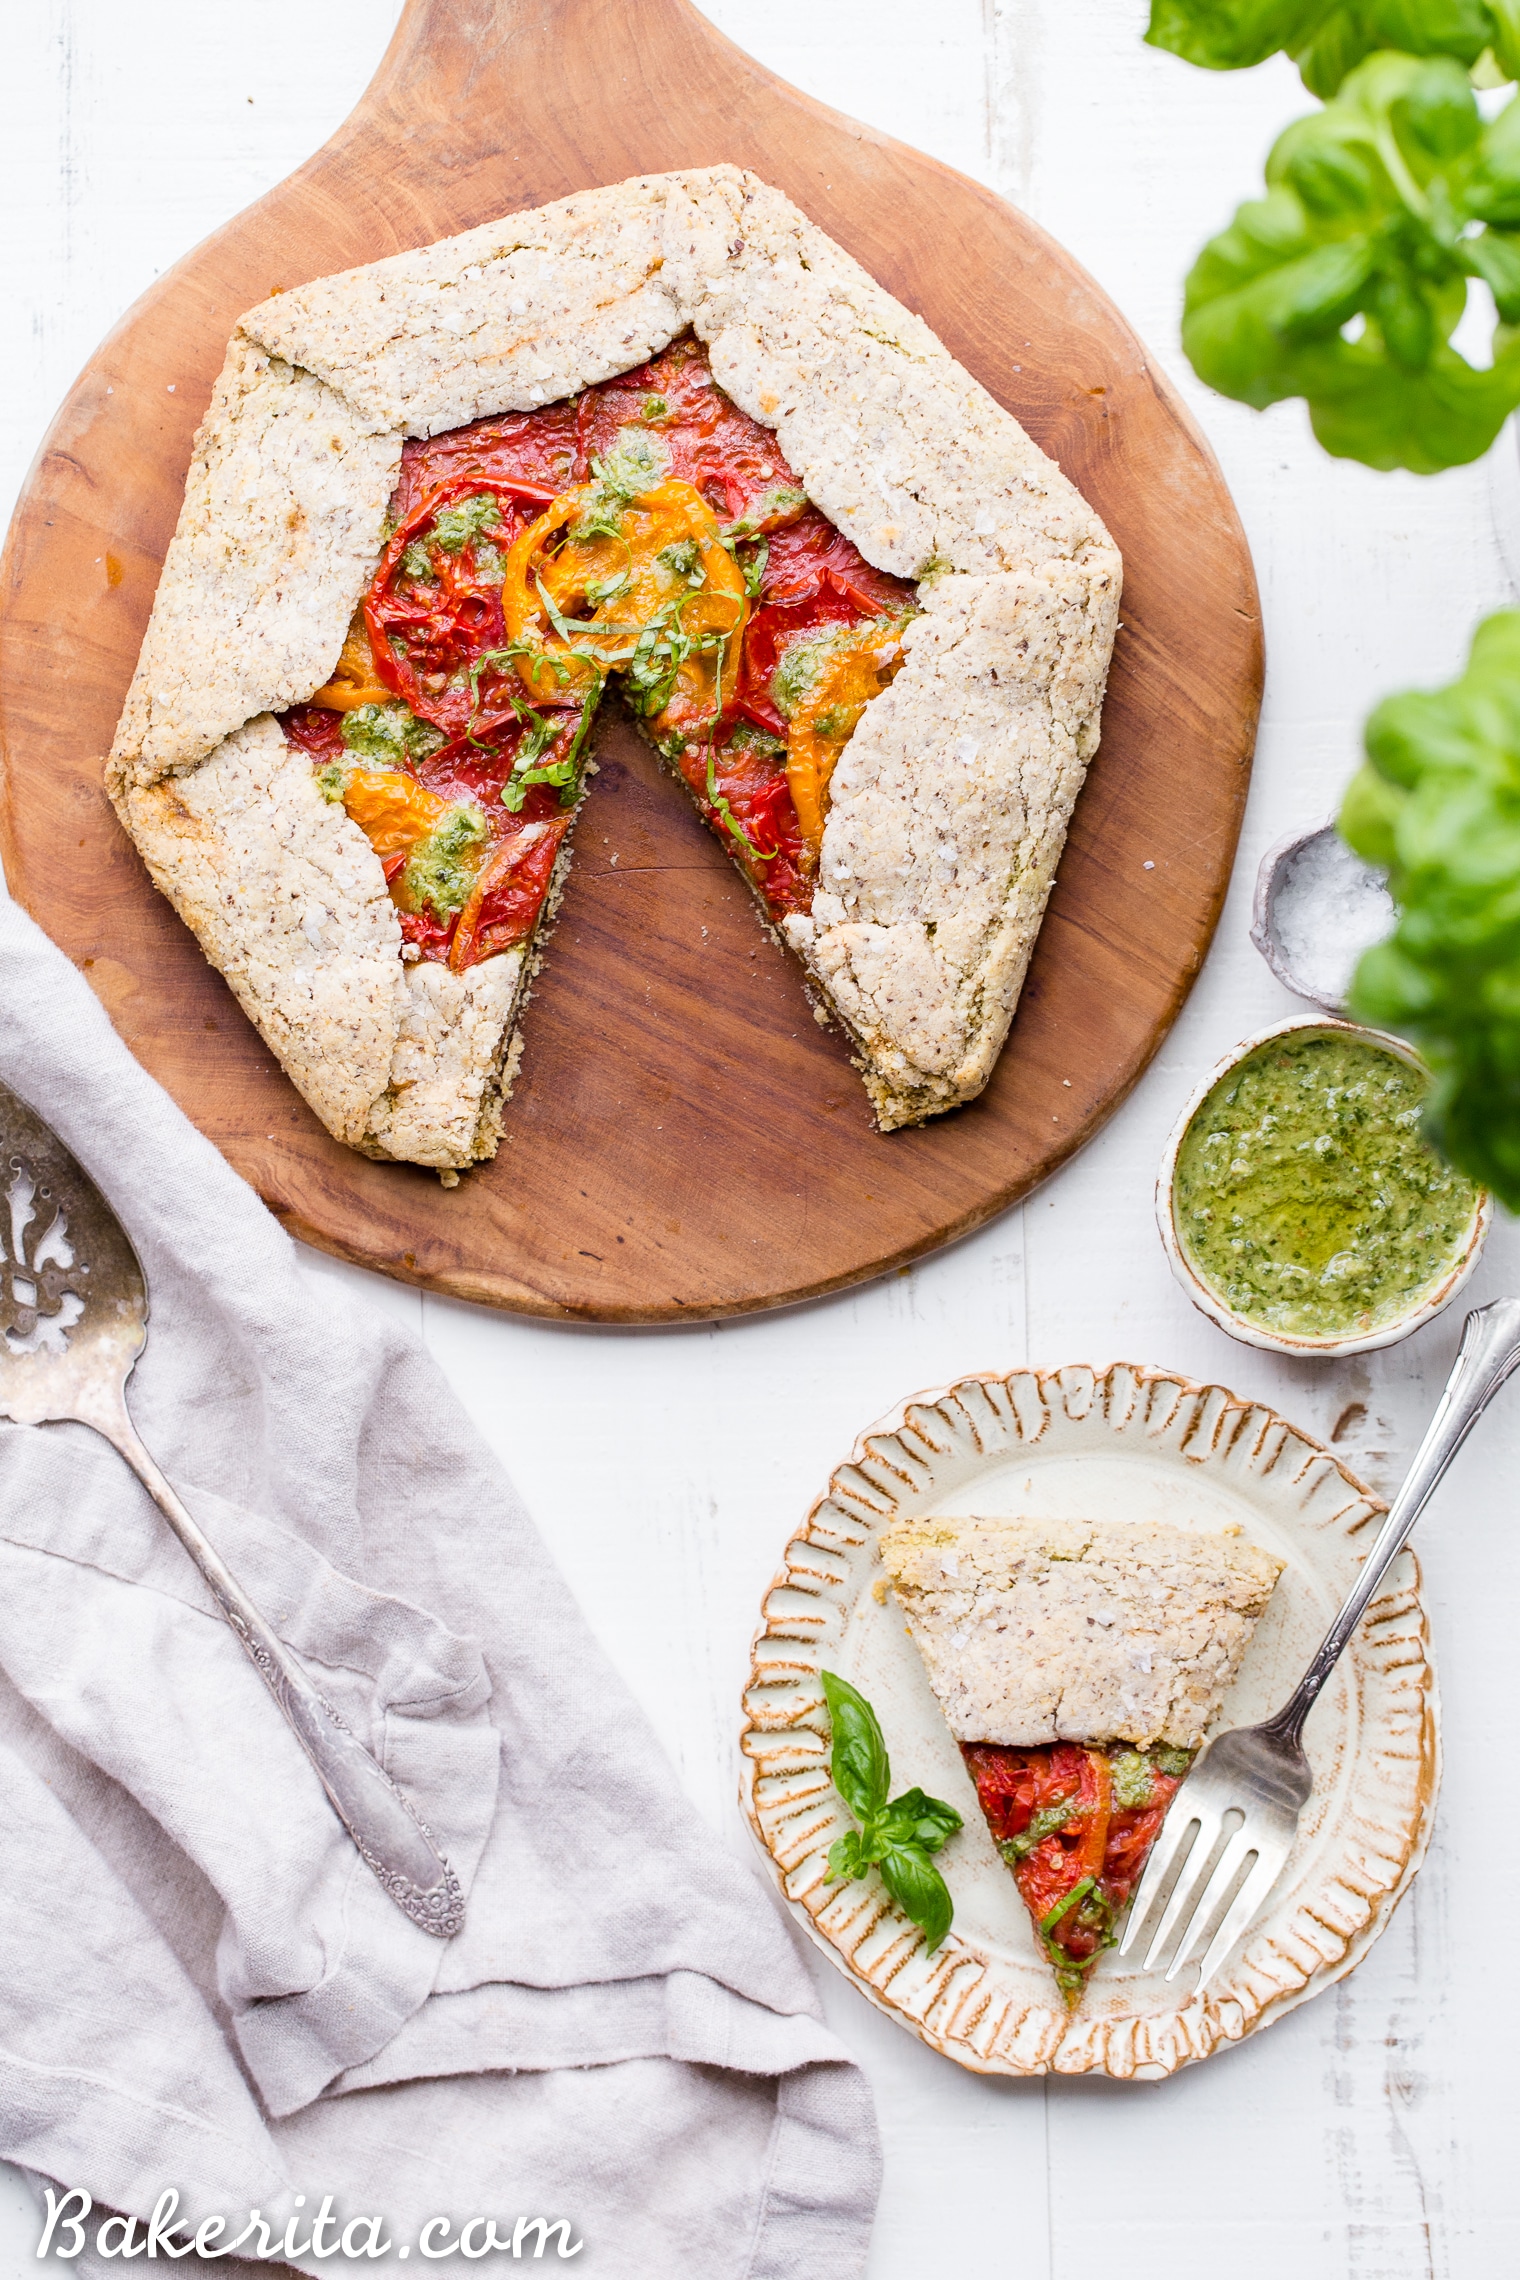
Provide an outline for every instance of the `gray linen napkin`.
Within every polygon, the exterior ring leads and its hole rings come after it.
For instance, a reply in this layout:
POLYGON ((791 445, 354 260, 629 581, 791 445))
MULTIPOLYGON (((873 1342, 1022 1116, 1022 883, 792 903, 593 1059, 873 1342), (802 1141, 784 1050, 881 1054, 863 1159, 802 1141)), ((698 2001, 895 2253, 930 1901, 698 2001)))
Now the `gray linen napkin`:
MULTIPOLYGON (((0 1427, 0 1768, 7 1827, 0 1876, 0 2154, 142 2219, 171 2185, 189 2225, 261 2209, 278 2243, 292 2213, 380 2214, 398 2247, 430 2217, 566 2218, 584 2244, 576 2269, 632 2280, 805 2280, 862 2264, 879 2175, 874 2122, 862 2077, 824 2028, 790 1926, 684 1802, 643 1718, 595 1646, 521 1506, 425 1352, 383 1320, 313 1285, 279 1225, 128 1054, 83 980, 14 905, 0 902, 0 1075, 58 1130, 120 1212, 149 1275, 154 1318, 130 1397, 138 1429, 236 1573, 424 1813, 467 1886, 467 1926, 451 1944, 433 1942, 386 1900, 327 1808, 314 1776, 187 1559, 115 1453, 82 1426, 0 1427)), ((312 2272, 353 2268, 297 2253, 312 2272)), ((452 2254, 430 2270, 481 2270, 452 2254)))

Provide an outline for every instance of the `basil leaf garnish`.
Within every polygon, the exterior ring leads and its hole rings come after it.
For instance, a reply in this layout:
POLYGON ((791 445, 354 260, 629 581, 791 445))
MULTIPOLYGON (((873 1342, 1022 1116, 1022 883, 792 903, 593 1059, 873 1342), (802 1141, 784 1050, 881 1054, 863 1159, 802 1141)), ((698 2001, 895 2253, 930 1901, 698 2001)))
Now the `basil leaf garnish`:
POLYGON ((964 1823, 955 1808, 915 1787, 889 1803, 890 1765, 880 1725, 869 1703, 847 1682, 827 1671, 820 1674, 832 1725, 831 1776, 841 1797, 862 1825, 835 1840, 829 1850, 829 1880, 863 1877, 875 1865, 890 1895, 924 1934, 931 1953, 942 1943, 952 1925, 953 1905, 947 1885, 930 1858, 964 1823))
POLYGON ((890 1776, 889 1760, 880 1726, 870 1705, 852 1685, 828 1671, 820 1674, 832 1726, 831 1777, 838 1792, 858 1820, 868 1822, 886 1802, 890 1776))
POLYGON ((904 1793, 885 1808, 878 1818, 883 1838, 892 1843, 911 1843, 928 1852, 936 1851, 963 1826, 962 1817, 953 1807, 943 1801, 929 1797, 918 1787, 904 1793))
POLYGON ((893 1899, 924 1932, 928 1949, 931 1953, 944 1941, 953 1921, 953 1903, 943 1876, 921 1849, 912 1845, 889 1845, 882 1852, 879 1865, 882 1879, 893 1899))

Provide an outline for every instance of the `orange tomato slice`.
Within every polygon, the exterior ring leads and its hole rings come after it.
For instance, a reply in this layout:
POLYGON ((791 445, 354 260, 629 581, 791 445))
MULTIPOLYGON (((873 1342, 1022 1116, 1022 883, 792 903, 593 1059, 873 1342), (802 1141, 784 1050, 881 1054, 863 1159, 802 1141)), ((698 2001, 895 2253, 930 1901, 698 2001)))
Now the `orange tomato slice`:
POLYGON ((401 770, 356 768, 349 774, 344 793, 344 808, 365 832, 375 853, 383 858, 406 853, 434 832, 451 804, 401 770))
POLYGON ((814 686, 788 725, 787 780, 803 835, 805 869, 816 870, 827 812, 829 786, 837 761, 869 702, 891 681, 902 662, 902 629, 867 625, 828 657, 814 686))
POLYGON ((362 617, 356 614, 349 627, 338 662, 329 681, 310 698, 311 705, 345 713, 368 704, 388 704, 394 700, 394 692, 380 681, 375 669, 369 636, 362 617))
POLYGON ((520 534, 509 554, 503 589, 503 616, 509 644, 527 649, 517 668, 531 695, 540 703, 578 703, 598 673, 630 666, 646 629, 661 622, 687 636, 727 636, 723 647, 694 652, 679 664, 660 722, 710 721, 721 708, 716 676, 719 656, 723 663, 722 704, 728 701, 738 680, 740 639, 750 611, 742 573, 720 540, 717 518, 695 487, 675 478, 652 486, 618 510, 616 537, 601 531, 577 538, 573 528, 602 498, 597 484, 583 484, 564 494, 520 534), (689 543, 702 584, 661 555, 689 543), (582 629, 570 641, 555 629, 554 614, 582 629))

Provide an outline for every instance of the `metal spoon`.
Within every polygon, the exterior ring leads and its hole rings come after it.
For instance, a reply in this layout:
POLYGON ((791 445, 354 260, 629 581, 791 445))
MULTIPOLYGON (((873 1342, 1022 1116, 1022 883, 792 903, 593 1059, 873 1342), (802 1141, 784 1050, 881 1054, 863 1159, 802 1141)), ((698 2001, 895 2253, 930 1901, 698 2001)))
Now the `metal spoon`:
POLYGON ((9 1089, 0 1084, 0 1416, 28 1426, 73 1419, 98 1431, 132 1468, 189 1554, 310 1760, 338 1817, 381 1886, 414 1923, 437 1938, 451 1938, 463 1924, 464 1902, 457 1877, 406 1798, 315 1686, 226 1568, 137 1435, 124 1400, 127 1380, 146 1342, 149 1309, 146 1279, 123 1227, 99 1191, 48 1126, 9 1089))

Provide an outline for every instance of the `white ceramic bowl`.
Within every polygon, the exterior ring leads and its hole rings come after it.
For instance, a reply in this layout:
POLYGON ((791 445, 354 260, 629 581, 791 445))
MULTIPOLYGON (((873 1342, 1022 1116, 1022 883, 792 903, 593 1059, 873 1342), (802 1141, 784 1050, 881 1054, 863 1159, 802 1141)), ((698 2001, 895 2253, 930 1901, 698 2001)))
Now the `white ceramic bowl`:
POLYGON ((1425 1075, 1429 1073, 1419 1055, 1404 1039, 1348 1021, 1320 1015, 1300 1017, 1259 1030, 1232 1049, 1194 1091, 1173 1129, 1162 1160, 1156 1190, 1156 1210, 1161 1239, 1174 1274, 1197 1308, 1238 1341, 1260 1348, 1303 1357, 1331 1358, 1374 1350, 1399 1342, 1439 1314, 1470 1278, 1490 1229, 1493 1207, 1488 1191, 1479 1189, 1472 1220, 1461 1253, 1445 1275, 1414 1300, 1407 1312, 1369 1331, 1337 1337, 1311 1337, 1270 1329, 1232 1311, 1196 1272, 1186 1257, 1175 1219, 1175 1176, 1179 1151, 1195 1114, 1220 1080, 1260 1046, 1290 1034, 1335 1033, 1357 1038, 1383 1049, 1425 1075))

